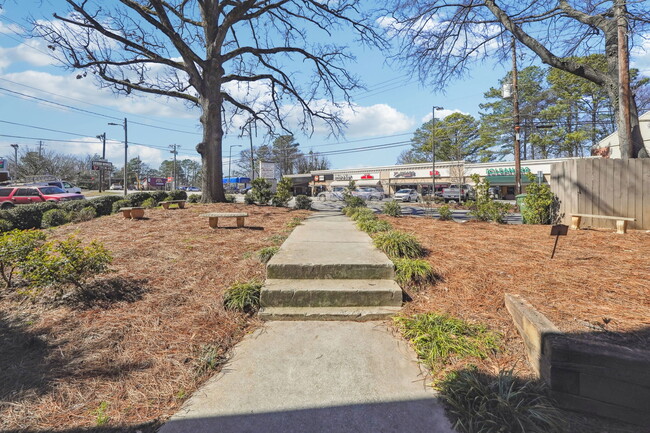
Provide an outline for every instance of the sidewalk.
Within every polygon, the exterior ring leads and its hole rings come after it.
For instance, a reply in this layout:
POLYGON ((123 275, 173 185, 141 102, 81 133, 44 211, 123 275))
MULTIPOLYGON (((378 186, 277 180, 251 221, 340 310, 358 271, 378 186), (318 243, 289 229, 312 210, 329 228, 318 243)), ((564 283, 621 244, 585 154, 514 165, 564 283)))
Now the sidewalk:
POLYGON ((160 429, 161 433, 221 433, 360 432, 409 432, 452 433, 441 405, 419 367, 415 354, 399 336, 395 336, 386 322, 359 322, 398 313, 401 303, 401 291, 392 280, 393 268, 387 257, 373 247, 369 237, 358 230, 350 220, 338 214, 318 213, 294 230, 267 266, 268 281, 262 291, 262 303, 267 306, 267 320, 274 320, 247 337, 235 347, 233 357, 216 376, 211 379, 184 404, 181 410, 160 429))

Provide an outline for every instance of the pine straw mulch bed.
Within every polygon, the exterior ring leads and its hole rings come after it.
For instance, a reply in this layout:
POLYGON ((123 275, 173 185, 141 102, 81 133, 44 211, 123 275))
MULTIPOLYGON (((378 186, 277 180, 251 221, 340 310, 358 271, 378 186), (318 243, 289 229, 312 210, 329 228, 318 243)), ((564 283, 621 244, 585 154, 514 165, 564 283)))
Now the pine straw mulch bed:
POLYGON ((235 281, 264 280, 265 268, 252 253, 266 246, 279 245, 288 234, 287 223, 294 217, 305 217, 309 212, 232 204, 209 205, 191 205, 183 210, 147 210, 145 220, 124 220, 121 215, 113 215, 78 224, 69 224, 48 232, 50 238, 62 238, 72 233, 85 242, 95 239, 102 242, 113 254, 112 273, 102 276, 85 296, 68 299, 68 305, 51 306, 39 300, 34 303, 12 292, 0 298, 0 431, 76 431, 105 423, 109 426, 131 426, 130 430, 152 431, 159 423, 178 409, 184 400, 224 362, 231 348, 259 323, 254 317, 223 310, 222 292, 235 281), (207 219, 198 214, 215 211, 249 213, 244 229, 235 229, 235 219, 220 220, 220 224, 229 228, 210 229, 207 219))
POLYGON ((504 293, 520 294, 563 331, 581 338, 595 339, 642 348, 650 347, 650 232, 633 230, 622 236, 606 230, 589 230, 569 231, 568 236, 560 237, 555 258, 550 259, 555 237, 550 235, 550 226, 528 225, 500 225, 473 221, 461 223, 409 217, 396 218, 382 217, 390 222, 396 229, 414 234, 429 253, 426 258, 445 279, 436 285, 409 292, 413 299, 406 308, 406 313, 429 312, 442 312, 470 321, 484 323, 503 335, 506 351, 491 368, 514 368, 529 374, 522 341, 504 304, 504 293))
MULTIPOLYGON (((520 294, 560 329, 578 338, 596 339, 612 343, 647 349, 650 345, 650 231, 629 231, 625 236, 604 230, 569 231, 568 236, 560 238, 554 260, 550 258, 555 238, 550 236, 550 226, 502 225, 472 221, 460 223, 410 217, 393 218, 382 216, 398 230, 412 233, 429 252, 426 258, 444 278, 435 285, 408 291, 413 300, 404 307, 404 314, 431 312, 444 313, 475 323, 481 322, 502 335, 503 351, 483 360, 474 358, 454 359, 447 365, 432 373, 435 382, 449 372, 473 364, 490 375, 496 375, 501 370, 512 370, 518 377, 534 378, 526 359, 523 343, 504 304, 504 293, 520 294)), ((593 416, 564 412, 568 431, 579 433, 630 433, 638 431, 638 427, 593 416)))

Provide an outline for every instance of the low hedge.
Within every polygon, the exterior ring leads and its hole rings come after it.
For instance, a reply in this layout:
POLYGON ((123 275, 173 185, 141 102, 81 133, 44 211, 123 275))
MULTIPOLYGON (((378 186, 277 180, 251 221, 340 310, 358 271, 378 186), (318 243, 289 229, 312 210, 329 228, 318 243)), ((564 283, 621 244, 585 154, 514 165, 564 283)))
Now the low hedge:
POLYGON ((151 193, 142 191, 138 192, 134 192, 129 194, 125 197, 131 202, 132 206, 141 206, 144 201, 148 199, 153 198, 152 197, 151 193))
POLYGON ((91 201, 97 211, 97 216, 101 216, 110 215, 112 212, 112 207, 115 202, 123 199, 123 196, 117 195, 107 195, 96 198, 91 201))
POLYGON ((43 202, 40 203, 16 206, 6 212, 6 219, 10 221, 14 229, 26 230, 29 229, 41 229, 43 214, 49 210, 55 209, 59 208, 57 204, 53 202, 43 202))

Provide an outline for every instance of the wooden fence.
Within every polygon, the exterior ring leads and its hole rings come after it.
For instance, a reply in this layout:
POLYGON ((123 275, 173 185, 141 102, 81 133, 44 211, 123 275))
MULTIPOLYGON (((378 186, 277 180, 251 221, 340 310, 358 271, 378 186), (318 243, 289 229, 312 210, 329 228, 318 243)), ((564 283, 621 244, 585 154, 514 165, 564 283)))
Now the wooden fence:
MULTIPOLYGON (((632 229, 650 229, 650 159, 585 159, 559 162, 552 165, 550 187, 560 201, 560 215, 565 224, 570 224, 571 213, 576 213, 611 216, 636 217, 636 222, 632 222, 627 226, 632 229)), ((615 221, 591 218, 584 218, 581 227, 615 228, 615 221)))

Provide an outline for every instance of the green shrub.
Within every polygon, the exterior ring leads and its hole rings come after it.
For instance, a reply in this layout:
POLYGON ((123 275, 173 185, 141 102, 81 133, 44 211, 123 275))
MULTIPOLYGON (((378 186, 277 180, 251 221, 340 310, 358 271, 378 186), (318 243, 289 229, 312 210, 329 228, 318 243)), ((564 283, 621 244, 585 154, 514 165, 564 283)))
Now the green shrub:
POLYGON ((258 258, 261 263, 265 264, 278 252, 280 247, 276 246, 269 246, 271 247, 266 247, 261 249, 257 253, 258 258))
MULTIPOLYGON (((166 201, 167 200, 185 200, 187 199, 187 195, 186 191, 180 190, 172 190, 167 193, 166 201)), ((160 200, 163 201, 165 200, 160 200)))
POLYGON ((298 195, 295 199, 295 203, 294 205, 295 209, 311 210, 312 206, 312 199, 305 195, 298 195))
POLYGON ((292 196, 292 189, 293 183, 290 178, 283 177, 277 184, 276 192, 272 198, 272 205, 278 207, 286 207, 292 196))
POLYGON ((157 205, 157 203, 153 197, 150 197, 146 199, 139 205, 142 207, 149 209, 155 208, 157 205))
POLYGON ((556 200, 554 195, 550 188, 549 184, 545 183, 537 184, 534 175, 527 173, 530 183, 526 189, 526 195, 523 200, 523 205, 521 211, 523 222, 526 224, 552 224, 556 218, 557 208, 556 200))
POLYGON ((377 217, 373 210, 368 208, 351 208, 356 210, 357 211, 351 212, 350 218, 355 221, 368 220, 373 220, 377 219, 377 217))
POLYGON ((123 199, 123 196, 117 195, 106 195, 91 200, 97 211, 97 215, 100 216, 110 215, 113 211, 113 204, 118 201, 123 199))
POLYGON ((394 319, 403 334, 413 345, 418 357, 422 360, 431 368, 436 368, 448 362, 451 358, 458 359, 469 357, 484 359, 491 353, 496 353, 500 348, 500 338, 498 334, 491 331, 485 326, 481 324, 471 324, 459 319, 436 313, 424 313, 411 316, 399 316, 394 319))
POLYGON ((97 216, 97 212, 94 206, 89 206, 84 208, 77 212, 72 212, 69 216, 70 220, 76 223, 82 222, 89 221, 93 219, 97 216))
POLYGON ((225 291, 224 296, 224 305, 226 309, 250 313, 252 313, 258 310, 260 305, 260 296, 262 283, 254 280, 253 281, 241 283, 236 283, 225 291))
POLYGON ((392 230, 391 224, 386 221, 377 219, 362 219, 357 222, 357 227, 361 230, 367 233, 372 234, 392 230))
POLYGON ((0 234, 0 274, 5 283, 8 288, 12 286, 12 280, 15 270, 26 262, 28 256, 45 241, 46 237, 45 233, 37 230, 12 230, 0 234))
POLYGON ((149 192, 139 191, 141 192, 136 192, 128 194, 126 197, 132 204, 132 206, 140 207, 145 200, 153 198, 152 197, 152 196, 149 192))
POLYGON ((120 208, 127 207, 132 207, 130 200, 126 199, 120 199, 122 200, 115 201, 112 205, 112 213, 116 213, 119 212, 120 208))
POLYGON ((72 286, 78 289, 84 289, 86 283, 90 278, 107 271, 112 259, 110 254, 101 243, 94 241, 85 247, 81 245, 81 241, 70 235, 67 239, 60 241, 52 241, 44 243, 41 247, 32 251, 27 257, 22 270, 23 277, 28 280, 32 288, 40 288, 48 286, 52 286, 58 289, 59 295, 63 294, 65 289, 72 286))
POLYGON ((366 202, 360 197, 351 195, 348 195, 344 196, 344 201, 346 205, 346 207, 353 208, 366 207, 366 202))
POLYGON ((201 195, 199 194, 190 194, 187 200, 189 204, 190 203, 199 203, 201 199, 201 195))
POLYGON ((41 203, 15 206, 15 207, 7 211, 6 215, 7 215, 12 224, 15 229, 25 230, 32 229, 40 229, 42 224, 42 219, 43 215, 46 211, 59 208, 55 202, 43 202, 41 203))
POLYGON ((245 204, 250 205, 256 204, 254 198, 250 195, 252 194, 247 194, 244 196, 244 200, 245 204))
POLYGON ((96 202, 84 199, 82 200, 75 200, 63 202, 59 202, 59 208, 69 213, 72 212, 77 212, 89 206, 95 207, 95 203, 96 202))
POLYGON ((11 222, 11 221, 4 219, 0 219, 0 233, 8 232, 9 231, 13 229, 13 225, 11 222))
POLYGON ((480 221, 493 221, 499 223, 505 223, 505 216, 510 208, 507 204, 494 201, 489 193, 490 182, 486 180, 481 180, 479 174, 472 174, 472 178, 475 184, 475 201, 468 202, 467 205, 471 209, 469 215, 480 221))
POLYGON ((386 215, 394 217, 401 217, 402 213, 401 207, 397 201, 387 201, 382 207, 382 212, 386 215))
POLYGON ((424 255, 424 249, 413 235, 399 231, 391 230, 392 231, 382 232, 376 234, 373 241, 375 246, 392 258, 418 258, 424 255))
POLYGON ((168 195, 166 191, 160 190, 156 190, 154 191, 150 191, 149 193, 154 200, 158 203, 165 200, 167 196, 168 195))
POLYGON ((273 195, 271 189, 271 185, 266 179, 262 178, 257 178, 252 181, 251 185, 252 187, 249 194, 254 202, 263 205, 267 205, 273 195))
POLYGON ((226 194, 225 197, 226 202, 229 203, 235 203, 236 201, 235 195, 231 194, 226 194))
POLYGON ((448 221, 452 220, 452 212, 449 206, 447 205, 443 205, 438 208, 439 219, 442 221, 448 221))
POLYGON ((447 410, 454 422, 453 426, 456 431, 466 433, 480 432, 491 433, 556 433, 564 432, 566 427, 561 413, 548 397, 547 387, 540 381, 527 381, 514 377, 512 371, 500 371, 497 377, 480 372, 474 366, 469 368, 452 372, 437 386, 446 404, 447 410))
POLYGON ((52 209, 43 213, 41 225, 44 228, 49 228, 59 226, 64 224, 68 222, 68 220, 66 212, 60 209, 52 209))
POLYGON ((404 258, 394 260, 395 268, 395 279, 403 288, 416 287, 420 287, 437 281, 442 279, 439 273, 435 271, 429 262, 421 259, 412 259, 404 258))

